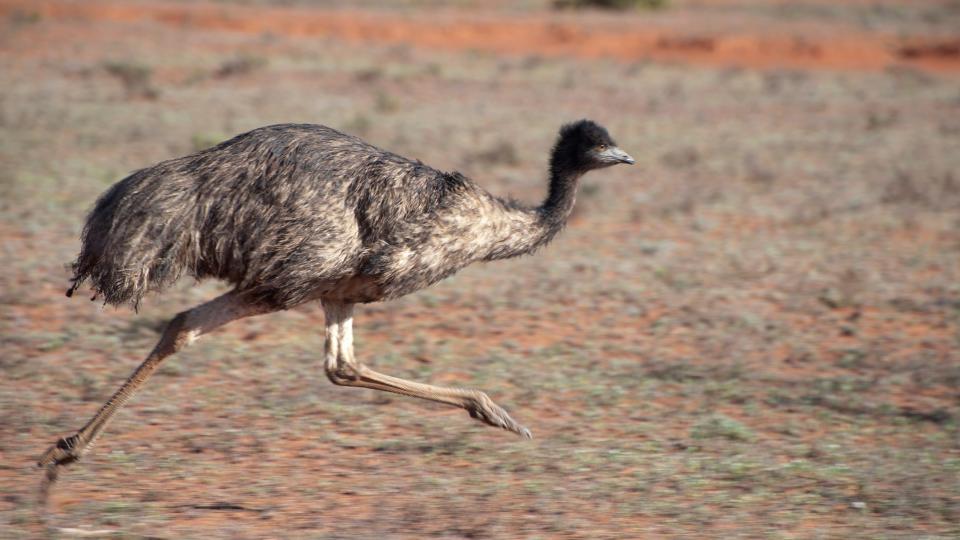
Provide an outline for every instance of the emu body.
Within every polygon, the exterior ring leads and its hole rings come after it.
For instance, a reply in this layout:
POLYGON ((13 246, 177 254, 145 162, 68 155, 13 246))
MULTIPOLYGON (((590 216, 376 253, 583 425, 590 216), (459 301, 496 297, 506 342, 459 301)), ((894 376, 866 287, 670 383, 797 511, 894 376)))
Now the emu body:
POLYGON ((551 240, 562 228, 572 209, 580 177, 590 170, 634 161, 617 147, 605 129, 585 119, 563 127, 551 154, 549 190, 543 205, 529 208, 491 195, 459 173, 446 173, 370 145, 359 139, 324 126, 284 124, 257 129, 190 156, 170 160, 135 172, 113 186, 98 200, 87 221, 68 296, 86 281, 108 304, 138 304, 146 293, 159 291, 184 274, 227 281, 234 286, 230 292, 174 317, 156 346, 126 382, 82 429, 49 448, 38 461, 47 471, 44 495, 61 467, 80 459, 114 416, 164 360, 200 336, 236 319, 287 309, 315 299, 323 303, 326 319, 324 371, 334 384, 376 389, 458 406, 485 423, 529 437, 530 433, 481 391, 420 384, 379 373, 358 362, 353 352, 352 317, 353 305, 399 297, 435 283, 471 263, 527 255, 551 240))
POLYGON ((224 279, 247 293, 247 299, 277 309, 287 309, 309 300, 333 296, 344 302, 370 302, 398 297, 434 283, 474 261, 509 257, 528 252, 548 240, 554 231, 542 215, 490 195, 458 173, 446 173, 380 149, 324 126, 287 124, 256 129, 194 155, 166 161, 128 176, 100 198, 85 227, 83 249, 75 266, 74 288, 89 278, 108 304, 137 303, 145 293, 163 288, 186 272, 198 279, 212 277, 224 279))

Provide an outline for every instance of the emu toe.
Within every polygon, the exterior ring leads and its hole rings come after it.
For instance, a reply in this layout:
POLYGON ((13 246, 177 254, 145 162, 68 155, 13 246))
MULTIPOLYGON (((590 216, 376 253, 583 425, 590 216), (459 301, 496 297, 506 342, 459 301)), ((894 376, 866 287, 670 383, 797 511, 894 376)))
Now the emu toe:
POLYGON ((471 417, 494 427, 498 427, 516 433, 522 437, 532 440, 532 434, 530 430, 521 425, 511 418, 509 414, 501 407, 491 400, 486 394, 478 393, 478 395, 469 405, 467 409, 471 417))
POLYGON ((72 436, 59 439, 56 444, 47 449, 38 461, 38 467, 55 466, 66 465, 78 461, 80 458, 86 445, 82 441, 79 435, 72 436))

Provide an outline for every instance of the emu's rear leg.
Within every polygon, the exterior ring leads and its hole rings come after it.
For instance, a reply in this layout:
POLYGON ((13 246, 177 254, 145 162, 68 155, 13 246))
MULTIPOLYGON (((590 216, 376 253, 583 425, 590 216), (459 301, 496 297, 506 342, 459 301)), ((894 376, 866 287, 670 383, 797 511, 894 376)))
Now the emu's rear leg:
POLYGON ((77 461, 93 444, 117 412, 139 389, 156 370, 164 359, 180 350, 197 338, 233 320, 267 312, 272 310, 245 301, 240 293, 230 292, 177 315, 171 320, 154 349, 115 394, 106 402, 92 419, 74 435, 60 439, 39 458, 38 466, 47 468, 44 482, 41 488, 41 502, 45 503, 50 485, 56 481, 60 467, 77 461))
POLYGON ((354 355, 352 328, 352 304, 323 302, 326 319, 325 368, 328 378, 336 385, 360 387, 384 391, 447 404, 467 410, 470 416, 489 425, 507 430, 526 438, 532 438, 530 431, 518 423, 501 407, 480 390, 444 387, 415 382, 377 372, 357 361, 354 355))

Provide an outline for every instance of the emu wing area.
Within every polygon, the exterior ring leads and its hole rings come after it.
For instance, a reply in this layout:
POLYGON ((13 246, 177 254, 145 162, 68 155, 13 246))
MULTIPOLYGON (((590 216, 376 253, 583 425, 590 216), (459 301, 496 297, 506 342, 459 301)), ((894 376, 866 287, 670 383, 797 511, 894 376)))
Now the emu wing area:
MULTIPOLYGON (((207 237, 204 252, 223 253, 220 243, 233 244, 232 255, 220 257, 209 275, 227 279, 273 305, 284 309, 314 298, 331 297, 358 302, 376 301, 384 297, 384 276, 372 261, 399 242, 410 239, 410 228, 425 230, 430 220, 464 184, 462 177, 452 176, 368 144, 359 139, 322 126, 291 125, 262 128, 213 149, 214 157, 205 165, 217 172, 233 161, 255 165, 239 170, 228 198, 201 195, 200 200, 215 201, 205 213, 207 237), (238 153, 246 157, 234 160, 238 153)), ((232 182, 223 179, 211 184, 211 192, 220 191, 232 182)))

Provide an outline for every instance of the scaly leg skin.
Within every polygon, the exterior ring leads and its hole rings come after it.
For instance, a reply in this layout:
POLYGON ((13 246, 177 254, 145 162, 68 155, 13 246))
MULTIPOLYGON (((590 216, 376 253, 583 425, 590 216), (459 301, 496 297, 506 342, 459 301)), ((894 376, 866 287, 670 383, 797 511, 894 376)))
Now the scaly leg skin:
POLYGON ((88 451, 120 408, 133 397, 138 390, 157 369, 163 360, 181 349, 200 336, 236 319, 269 312, 269 309, 246 302, 239 293, 229 292, 219 297, 178 315, 171 320, 155 348, 114 395, 106 402, 92 419, 74 435, 62 438, 44 452, 38 461, 38 466, 46 469, 39 495, 41 509, 46 509, 52 488, 58 479, 61 468, 77 461, 88 451))
POLYGON ((325 369, 329 379, 335 384, 380 390, 447 404, 465 409, 472 417, 489 425, 507 430, 526 438, 532 438, 531 432, 511 418, 509 414, 483 392, 477 390, 443 387, 414 382, 376 372, 356 360, 353 351, 352 320, 352 305, 329 302, 324 304, 326 318, 325 369))

